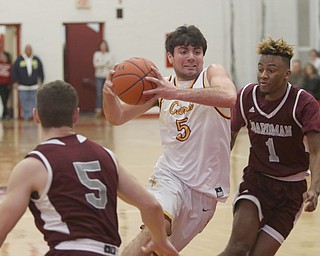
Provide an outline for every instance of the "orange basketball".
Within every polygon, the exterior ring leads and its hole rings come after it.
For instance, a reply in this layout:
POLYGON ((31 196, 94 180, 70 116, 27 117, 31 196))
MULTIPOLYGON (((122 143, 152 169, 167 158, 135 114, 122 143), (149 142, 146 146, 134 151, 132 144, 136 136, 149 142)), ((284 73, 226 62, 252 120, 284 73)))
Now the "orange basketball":
POLYGON ((145 58, 136 57, 125 60, 116 66, 115 71, 112 77, 113 88, 113 92, 124 102, 128 104, 135 105, 139 105, 144 103, 153 97, 153 95, 143 95, 143 91, 153 89, 158 86, 154 83, 150 82, 145 79, 146 76, 156 77, 155 72, 151 68, 151 66, 156 66, 153 62, 145 58))

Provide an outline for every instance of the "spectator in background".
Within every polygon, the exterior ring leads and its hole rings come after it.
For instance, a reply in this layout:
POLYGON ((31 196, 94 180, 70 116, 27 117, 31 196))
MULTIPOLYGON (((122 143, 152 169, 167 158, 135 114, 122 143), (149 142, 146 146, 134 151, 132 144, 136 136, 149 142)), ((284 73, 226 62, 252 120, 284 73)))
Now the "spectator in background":
POLYGON ((96 107, 95 111, 96 117, 98 117, 102 116, 102 92, 106 77, 108 75, 109 71, 114 65, 114 59, 112 55, 109 50, 108 43, 104 40, 103 40, 99 43, 97 51, 94 53, 93 58, 93 65, 95 69, 96 87, 96 107))
POLYGON ((7 56, 8 62, 11 63, 11 56, 9 52, 5 51, 4 46, 2 41, 0 39, 0 54, 2 52, 3 53, 7 56))
POLYGON ((304 68, 304 76, 305 76, 303 84, 303 88, 308 92, 314 96, 320 105, 320 77, 317 72, 317 70, 313 64, 309 63, 307 63, 304 68))
POLYGON ((44 80, 44 75, 43 66, 41 60, 37 56, 33 55, 32 46, 30 45, 26 45, 24 53, 18 57, 13 66, 13 78, 14 86, 18 87, 20 103, 22 108, 23 120, 32 120, 33 116, 32 112, 35 107, 36 94, 37 90, 42 84, 44 80))
POLYGON ((309 59, 311 64, 313 64, 316 69, 319 75, 320 69, 320 56, 319 51, 318 51, 315 49, 311 49, 309 52, 309 59))
POLYGON ((291 75, 289 79, 289 82, 294 86, 301 88, 304 80, 304 72, 301 61, 297 59, 296 59, 292 62, 292 66, 291 75))
POLYGON ((10 54, 8 58, 8 56, 4 51, 0 51, 0 94, 2 102, 3 107, 3 111, 0 116, 2 119, 9 118, 7 107, 7 104, 10 92, 11 80, 11 72, 12 66, 10 62, 10 54))

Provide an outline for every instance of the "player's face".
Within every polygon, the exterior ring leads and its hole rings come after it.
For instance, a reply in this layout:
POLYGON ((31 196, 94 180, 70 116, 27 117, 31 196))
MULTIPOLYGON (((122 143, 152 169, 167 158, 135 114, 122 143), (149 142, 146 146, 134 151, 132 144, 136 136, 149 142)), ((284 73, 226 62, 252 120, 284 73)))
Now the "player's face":
POLYGON ((174 49, 174 56, 170 53, 168 53, 168 58, 174 69, 177 76, 178 80, 191 80, 197 77, 197 76, 201 71, 203 68, 203 49, 200 47, 194 47, 190 45, 188 46, 176 46, 174 49))
POLYGON ((282 57, 278 56, 270 55, 262 55, 258 64, 258 69, 257 78, 259 85, 260 91, 264 94, 266 99, 270 100, 274 100, 279 98, 284 95, 287 87, 287 82, 289 78, 291 72, 288 66, 282 57))

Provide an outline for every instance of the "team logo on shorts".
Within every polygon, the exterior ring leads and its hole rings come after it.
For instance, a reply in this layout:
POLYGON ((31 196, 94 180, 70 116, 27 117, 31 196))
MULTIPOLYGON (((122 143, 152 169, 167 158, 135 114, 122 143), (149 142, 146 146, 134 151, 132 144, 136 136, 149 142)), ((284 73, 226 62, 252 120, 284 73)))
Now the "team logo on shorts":
POLYGON ((156 179, 154 178, 149 178, 149 184, 151 188, 155 186, 156 184, 156 179))
POLYGON ((225 196, 224 195, 222 187, 218 187, 216 188, 215 189, 217 197, 217 198, 225 196))

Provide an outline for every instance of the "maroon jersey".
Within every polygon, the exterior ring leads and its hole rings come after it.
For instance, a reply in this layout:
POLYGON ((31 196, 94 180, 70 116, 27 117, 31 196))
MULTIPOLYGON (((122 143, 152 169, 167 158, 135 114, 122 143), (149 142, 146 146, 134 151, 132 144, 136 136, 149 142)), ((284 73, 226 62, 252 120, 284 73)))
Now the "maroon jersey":
POLYGON ((3 85, 9 85, 11 81, 11 64, 9 63, 1 63, 0 61, 0 86, 3 85))
POLYGON ((118 222, 116 210, 117 206, 117 188, 118 180, 117 167, 111 152, 80 135, 71 135, 66 137, 51 139, 42 143, 36 147, 36 149, 28 153, 27 157, 33 157, 40 160, 45 166, 48 172, 48 181, 45 192, 39 198, 35 198, 30 201, 29 207, 35 219, 36 226, 43 234, 46 241, 51 248, 63 241, 74 240, 80 238, 86 238, 114 245, 119 246, 121 242, 118 230, 118 222))
POLYGON ((238 94, 237 102, 232 114, 231 128, 233 132, 238 132, 243 125, 247 127, 251 145, 249 159, 249 166, 255 171, 276 177, 286 177, 307 171, 309 167, 309 154, 305 148, 304 139, 304 135, 308 132, 313 131, 320 132, 320 112, 318 104, 312 96, 303 90, 293 87, 288 84, 286 93, 282 98, 274 101, 268 101, 263 98, 257 84, 247 84, 238 94))

